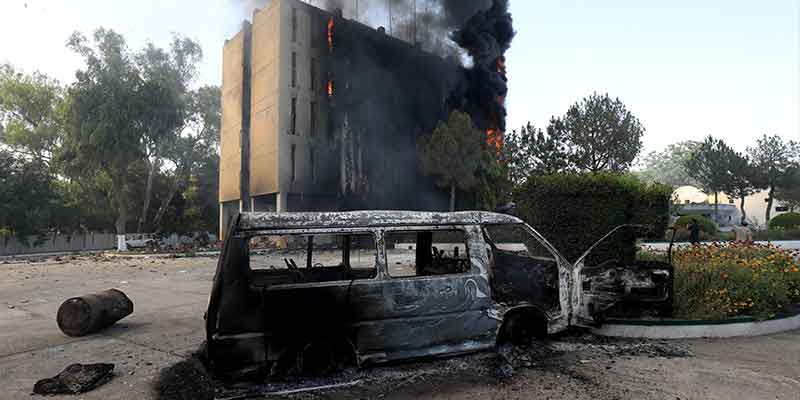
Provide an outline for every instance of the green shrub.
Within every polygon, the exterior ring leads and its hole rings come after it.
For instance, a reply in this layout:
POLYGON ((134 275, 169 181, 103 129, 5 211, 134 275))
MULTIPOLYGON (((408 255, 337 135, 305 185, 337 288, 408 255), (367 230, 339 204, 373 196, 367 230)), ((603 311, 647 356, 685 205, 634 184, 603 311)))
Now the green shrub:
MULTIPOLYGON (((714 234, 705 233, 701 228, 699 239, 704 242, 718 242, 733 241, 735 238, 735 232, 718 232, 714 234)), ((690 239, 690 231, 685 227, 676 226, 675 243, 688 242, 690 239)), ((667 232, 666 240, 669 241, 671 238, 671 233, 667 232)))
POLYGON ((769 228, 772 230, 780 230, 795 229, 800 228, 800 213, 792 212, 777 215, 769 221, 769 228))
POLYGON ((611 259, 630 261, 636 259, 636 235, 652 239, 663 238, 668 222, 671 188, 658 184, 644 184, 633 176, 607 173, 587 173, 583 174, 564 174, 529 177, 525 184, 515 193, 519 216, 540 232, 549 241, 570 261, 574 261, 591 246, 615 227, 626 224, 640 224, 650 226, 646 231, 622 230, 595 249, 586 262, 591 265, 611 259))
POLYGON ((712 220, 701 215, 695 214, 691 214, 689 215, 685 215, 678 218, 675 223, 676 228, 687 228, 692 222, 692 220, 696 220, 700 228, 701 232, 705 232, 708 236, 712 236, 717 234, 718 230, 717 226, 712 220))
POLYGON ((754 240, 759 241, 768 241, 791 240, 800 240, 800 229, 783 229, 779 230, 767 230, 755 231, 753 232, 754 240))

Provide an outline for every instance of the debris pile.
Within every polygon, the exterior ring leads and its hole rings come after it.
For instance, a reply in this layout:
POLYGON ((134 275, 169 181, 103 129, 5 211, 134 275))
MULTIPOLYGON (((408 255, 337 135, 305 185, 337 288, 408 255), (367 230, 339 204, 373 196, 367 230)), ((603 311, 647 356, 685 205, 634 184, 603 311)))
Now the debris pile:
POLYGON ((57 375, 51 378, 47 378, 37 381, 34 386, 33 392, 42 395, 77 394, 88 392, 108 382, 113 376, 114 364, 108 364, 101 363, 97 364, 74 364, 70 365, 57 375))
POLYGON ((576 352, 581 351, 600 355, 615 356, 641 356, 675 358, 678 357, 691 357, 692 353, 688 350, 688 346, 682 343, 663 341, 612 338, 583 334, 584 335, 563 338, 562 340, 551 342, 550 345, 553 350, 559 352, 576 352))

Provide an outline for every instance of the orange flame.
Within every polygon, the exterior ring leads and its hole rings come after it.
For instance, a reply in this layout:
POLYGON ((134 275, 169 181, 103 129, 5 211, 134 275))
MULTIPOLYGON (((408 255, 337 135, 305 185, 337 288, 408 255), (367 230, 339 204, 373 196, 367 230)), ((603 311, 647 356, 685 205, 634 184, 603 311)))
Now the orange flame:
POLYGON ((497 72, 505 76, 506 74, 506 61, 504 56, 501 56, 496 59, 495 63, 497 72))
POLYGON ((334 22, 334 18, 330 17, 327 27, 327 37, 329 49, 331 49, 332 51, 333 45, 333 38, 334 22))
POLYGON ((504 141, 504 132, 498 129, 494 128, 487 129, 487 145, 496 149, 496 153, 498 156, 501 154, 504 141))
POLYGON ((333 96, 334 91, 333 86, 333 81, 331 80, 329 80, 327 84, 327 90, 328 96, 333 96))

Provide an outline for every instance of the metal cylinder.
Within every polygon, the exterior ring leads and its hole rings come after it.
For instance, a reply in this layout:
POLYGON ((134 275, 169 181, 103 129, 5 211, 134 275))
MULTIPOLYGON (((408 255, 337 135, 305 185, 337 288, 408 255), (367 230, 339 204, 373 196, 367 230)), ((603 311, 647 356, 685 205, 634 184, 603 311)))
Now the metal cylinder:
POLYGON ((112 325, 133 312, 133 302, 121 291, 114 288, 101 292, 68 299, 59 307, 57 314, 57 323, 62 332, 69 336, 83 336, 103 329, 112 325))

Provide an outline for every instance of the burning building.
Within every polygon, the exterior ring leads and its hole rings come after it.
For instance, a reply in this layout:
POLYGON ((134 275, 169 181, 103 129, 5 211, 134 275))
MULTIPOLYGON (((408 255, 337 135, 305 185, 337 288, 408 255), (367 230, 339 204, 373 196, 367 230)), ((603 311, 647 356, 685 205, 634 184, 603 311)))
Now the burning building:
POLYGON ((455 8, 459 13, 449 12, 446 26, 453 25, 451 38, 472 58, 472 67, 463 67, 460 57, 444 57, 425 50, 417 40, 405 41, 390 35, 381 27, 376 29, 343 17, 341 10, 329 12, 296 0, 272 0, 265 8, 254 11, 251 22, 244 22, 241 31, 226 42, 223 51, 222 114, 220 176, 221 232, 237 211, 324 211, 358 209, 396 209, 439 210, 447 208, 447 193, 436 187, 434 178, 423 174, 417 146, 420 136, 428 134, 454 109, 468 112, 477 126, 487 132, 487 143, 500 147, 505 126, 504 100, 506 92, 504 55, 514 35, 506 0, 478 1, 468 6, 447 0, 441 6, 455 8))

